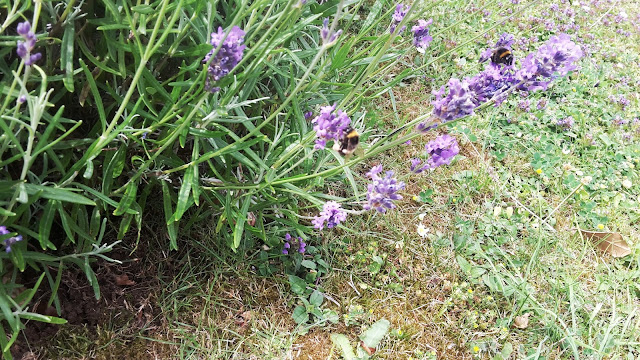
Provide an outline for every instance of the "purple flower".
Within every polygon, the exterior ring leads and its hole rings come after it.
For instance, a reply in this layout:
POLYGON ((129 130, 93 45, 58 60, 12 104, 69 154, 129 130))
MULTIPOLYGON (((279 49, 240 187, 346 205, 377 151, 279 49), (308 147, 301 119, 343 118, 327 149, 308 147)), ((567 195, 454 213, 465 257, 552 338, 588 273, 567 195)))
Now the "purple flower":
POLYGON ((568 34, 561 34, 553 37, 539 48, 537 52, 529 54, 522 62, 522 68, 517 71, 515 75, 516 79, 522 83, 519 88, 532 91, 540 89, 546 89, 549 83, 557 77, 564 76, 569 72, 577 68, 576 62, 582 57, 583 53, 579 46, 572 42, 568 34))
MULTIPOLYGON (((396 9, 393 15, 392 16, 392 21, 390 29, 390 33, 392 33, 393 34, 395 30, 399 23, 403 20, 406 15, 406 14, 409 9, 409 7, 402 4, 397 4, 396 9)), ((406 26, 403 26, 398 32, 398 33, 402 33, 406 28, 406 26)))
POLYGON ((476 107, 490 100, 496 96, 496 106, 503 102, 507 95, 506 90, 515 85, 516 81, 514 77, 515 70, 513 66, 489 63, 482 72, 471 78, 467 78, 464 82, 468 84, 469 89, 472 94, 471 98, 476 107))
POLYGON ((17 47, 16 51, 18 55, 22 58, 26 66, 32 65, 42 57, 41 53, 32 53, 32 51, 35 47, 37 39, 35 35, 31 30, 31 24, 27 21, 18 24, 17 29, 18 34, 23 37, 24 41, 20 40, 17 41, 17 47))
POLYGON ((297 250, 300 254, 304 254, 306 250, 306 244, 303 239, 300 237, 294 239, 288 232, 285 236, 285 241, 283 247, 282 254, 286 255, 289 254, 289 250, 294 246, 294 249, 297 248, 297 250))
MULTIPOLYGON (((18 242, 23 240, 23 238, 20 234, 16 236, 7 238, 8 239, 3 240, 3 245, 5 246, 5 250, 7 253, 11 252, 11 246, 18 242)), ((4 226, 0 226, 0 237, 10 234, 11 232, 7 230, 8 229, 4 226)))
POLYGON ((306 250, 306 244, 300 236, 298 239, 298 252, 302 254, 304 254, 306 250))
POLYGON ((412 27, 412 31, 414 34, 414 38, 413 43, 416 47, 418 52, 425 53, 426 49, 428 48, 430 44, 433 39, 429 34, 429 25, 431 25, 433 21, 431 18, 427 21, 421 19, 418 20, 418 24, 412 27))
POLYGON ((323 21, 323 27, 321 30, 321 36, 324 45, 328 46, 334 43, 339 36, 341 35, 342 31, 343 30, 339 30, 335 32, 331 32, 331 31, 328 25, 329 23, 329 18, 325 18, 323 21))
POLYGON ((616 117, 612 119, 612 121, 615 125, 619 126, 623 126, 627 124, 628 122, 628 120, 621 118, 620 115, 617 115, 616 117))
POLYGON ((322 107, 319 115, 315 118, 312 121, 317 138, 315 142, 315 149, 324 149, 327 141, 332 140, 336 141, 342 139, 345 130, 349 127, 351 120, 348 115, 340 110, 335 111, 336 105, 331 106, 326 106, 322 107))
POLYGON ((382 171, 382 166, 379 165, 372 168, 366 175, 372 179, 372 183, 368 184, 367 203, 362 207, 366 210, 374 209, 384 214, 389 209, 396 208, 392 201, 402 199, 401 195, 397 194, 398 191, 404 189, 405 185, 404 182, 399 182, 393 177, 394 173, 393 171, 387 171, 385 177, 380 177, 379 175, 382 171))
POLYGON ((325 221, 327 228, 332 228, 336 226, 342 222, 346 220, 347 213, 343 210, 340 204, 334 201, 329 201, 324 204, 323 209, 312 221, 312 223, 316 229, 321 230, 325 227, 325 221))
POLYGON ((456 138, 446 134, 444 134, 426 144, 425 148, 430 157, 427 162, 430 168, 435 168, 442 165, 450 164, 454 156, 460 152, 456 138))
POLYGON ((438 125, 435 123, 426 124, 428 123, 426 122, 422 122, 416 125, 416 131, 423 133, 423 134, 437 127, 438 125))
POLYGON ((412 158, 411 161, 410 171, 416 174, 420 174, 421 173, 429 168, 429 166, 428 162, 424 163, 423 163, 421 159, 417 158, 412 158))
POLYGON ((309 112, 305 112, 304 115, 305 120, 306 120, 310 119, 313 115, 313 112, 311 111, 307 111, 309 112))
POLYGON ((210 43, 214 48, 203 58, 203 63, 207 63, 210 61, 208 69, 208 76, 206 80, 206 89, 212 92, 218 92, 220 88, 212 86, 212 83, 218 81, 230 73, 237 64, 242 60, 245 47, 244 42, 245 33, 239 26, 234 26, 229 32, 225 40, 225 32, 222 27, 219 27, 217 32, 212 33, 210 43))
POLYGON ((546 99, 541 99, 537 104, 537 109, 540 110, 544 109, 546 107, 547 103, 546 99))
POLYGON ((573 127, 575 123, 573 117, 571 116, 568 117, 563 119, 556 120, 556 126, 557 126, 564 129, 564 130, 568 130, 572 128, 573 127))
POLYGON ((442 96, 445 94, 445 86, 442 86, 440 90, 433 94, 437 97, 432 103, 434 107, 433 114, 444 122, 451 121, 468 115, 472 115, 476 106, 474 92, 470 91, 469 85, 466 81, 462 82, 455 78, 451 78, 448 83, 449 92, 446 96, 442 96))

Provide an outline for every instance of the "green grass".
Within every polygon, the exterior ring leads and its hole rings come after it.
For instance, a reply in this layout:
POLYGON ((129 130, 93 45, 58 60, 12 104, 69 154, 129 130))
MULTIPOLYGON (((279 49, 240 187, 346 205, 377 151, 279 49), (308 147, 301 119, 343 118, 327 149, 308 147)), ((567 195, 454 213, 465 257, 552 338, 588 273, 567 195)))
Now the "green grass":
MULTIPOLYGON (((581 61, 582 68, 566 79, 559 79, 549 91, 530 94, 532 112, 518 108, 523 98, 514 95, 501 107, 489 108, 449 129, 461 142, 461 153, 452 165, 412 177, 398 208, 384 217, 373 214, 350 218, 346 227, 327 232, 316 243, 332 270, 320 283, 327 297, 324 306, 339 313, 339 323, 307 328, 296 325, 290 315, 297 304, 283 272, 267 278, 256 275, 263 264, 257 246, 232 252, 216 237, 215 223, 195 230, 194 246, 178 256, 179 271, 157 290, 163 326, 145 335, 149 347, 155 338, 180 359, 314 359, 339 358, 329 339, 330 333, 343 333, 355 342, 362 329, 383 317, 391 322, 392 330, 375 354, 382 359, 498 359, 502 356, 518 359, 636 359, 640 354, 640 252, 637 244, 640 195, 638 125, 630 124, 640 113, 636 87, 640 79, 638 33, 628 22, 620 25, 633 33, 628 38, 595 20, 627 8, 630 20, 638 17, 632 1, 621 1, 587 13, 575 4, 580 31, 571 36, 594 34, 593 45, 612 55, 604 58, 600 52, 581 61), (606 231, 618 232, 631 242, 632 254, 618 260, 598 250, 591 241, 580 236, 576 228, 596 230, 601 223, 606 231), (558 128, 554 121, 572 115, 577 123, 569 132, 558 128), (631 102, 626 109, 610 102, 609 95, 624 96, 631 102), (424 239, 415 230, 420 221, 430 230, 424 239), (529 314, 527 327, 514 326, 517 317, 529 314), (618 127, 610 121, 618 115, 630 123, 618 127), (547 102, 545 110, 534 110, 541 99, 547 102), (585 176, 593 177, 587 185, 578 185, 585 176), (429 202, 418 201, 421 191, 429 202), (631 141, 624 138, 626 132, 633 134, 631 141)), ((425 78, 404 83, 369 104, 370 118, 380 123, 376 135, 430 111, 428 93, 452 76, 470 76, 480 68, 475 60, 484 44, 470 44, 424 69, 425 78)), ((485 2, 492 15, 483 19, 482 14, 436 36, 432 45, 435 54, 445 53, 450 42, 462 43, 497 23, 498 4, 485 2)), ((371 160, 370 165, 383 163, 387 169, 406 175, 409 161, 435 134, 428 135, 371 160)), ((465 3, 448 1, 430 10, 426 16, 450 25, 465 16, 465 3)), ((490 33, 489 44, 503 31, 546 40, 550 34, 541 27, 519 29, 515 20, 490 33)), ((524 19, 549 8, 551 2, 539 1, 518 18, 524 19)), ((405 65, 417 67, 423 59, 406 56, 405 65)), ((331 184, 336 191, 349 190, 349 183, 331 184)), ((351 171, 362 175, 367 169, 360 165, 351 171)))

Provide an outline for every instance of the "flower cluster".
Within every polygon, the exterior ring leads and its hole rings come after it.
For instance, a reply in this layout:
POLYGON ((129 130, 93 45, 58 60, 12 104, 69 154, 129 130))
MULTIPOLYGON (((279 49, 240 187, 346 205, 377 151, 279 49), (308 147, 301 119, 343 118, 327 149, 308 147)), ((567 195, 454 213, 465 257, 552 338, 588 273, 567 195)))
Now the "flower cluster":
POLYGON ((449 92, 445 97, 445 86, 442 86, 439 91, 434 92, 436 99, 432 103, 434 107, 433 114, 444 122, 451 121, 468 115, 472 115, 477 104, 475 93, 470 90, 468 82, 461 82, 459 79, 453 78, 449 80, 448 86, 449 92))
POLYGON ((204 58, 203 63, 209 63, 206 85, 207 90, 214 92, 220 91, 220 87, 213 87, 212 83, 218 81, 231 72, 234 67, 242 60, 245 48, 244 41, 245 32, 239 26, 234 26, 225 38, 225 32, 222 27, 219 27, 217 32, 212 33, 210 43, 214 47, 204 58))
POLYGON ((414 35, 413 43, 416 47, 418 52, 424 53, 430 44, 433 39, 429 33, 429 27, 433 22, 432 18, 427 21, 421 19, 418 20, 418 24, 412 27, 412 31, 414 35))
MULTIPOLYGON (((406 14, 409 9, 409 7, 402 4, 397 4, 396 9, 393 15, 392 16, 392 21, 390 29, 390 33, 394 33, 394 32, 399 24, 404 18, 406 14)), ((402 33, 406 28, 406 26, 403 26, 398 32, 398 33, 402 33)))
POLYGON ((473 77, 464 80, 468 85, 471 92, 473 93, 472 100, 476 107, 490 100, 496 96, 495 100, 497 105, 503 102, 508 94, 506 91, 517 83, 514 76, 515 71, 514 67, 502 64, 489 63, 482 72, 473 77))
POLYGON ((18 33, 25 41, 17 40, 17 48, 16 52, 24 61, 26 66, 30 66, 40 59, 41 59, 42 55, 41 53, 32 53, 37 41, 35 34, 31 30, 31 26, 29 22, 18 23, 17 30, 18 33))
POLYGON ((556 126, 557 126, 565 130, 567 130, 571 129, 574 125, 575 124, 574 120, 572 116, 570 116, 563 119, 560 119, 556 121, 556 126))
POLYGON ((334 201, 329 201, 324 204, 323 209, 318 216, 315 217, 312 221, 312 223, 316 229, 321 230, 325 227, 325 221, 327 228, 332 228, 338 225, 342 222, 346 220, 347 213, 341 206, 340 204, 334 201))
POLYGON ((453 157, 459 153, 459 147, 456 138, 447 134, 444 134, 431 141, 425 145, 425 149, 430 157, 427 162, 430 168, 435 168, 439 166, 451 163, 453 157))
POLYGON ((382 166, 379 165, 372 168, 365 176, 372 178, 372 183, 368 184, 367 203, 362 207, 366 210, 374 209, 381 213, 385 213, 387 209, 393 209, 395 206, 392 201, 402 199, 401 195, 397 194, 398 191, 404 189, 405 185, 404 182, 399 182, 393 177, 394 173, 393 171, 387 171, 385 177, 380 177, 379 175, 382 171, 382 166))
POLYGON ((319 115, 312 120, 314 126, 313 128, 316 133, 317 138, 315 142, 315 149, 324 149, 327 141, 332 140, 336 141, 342 138, 346 129, 351 125, 351 120, 348 115, 340 110, 335 111, 336 105, 322 107, 319 115))
POLYGON ((432 169, 446 164, 446 165, 450 164, 452 160, 459 152, 459 147, 456 138, 446 134, 444 134, 431 141, 426 144, 425 149, 430 158, 424 163, 418 158, 411 159, 410 171, 416 174, 418 174, 428 169, 432 169))
POLYGON ((537 52, 529 54, 522 62, 522 67, 516 72, 515 76, 518 81, 522 83, 519 88, 523 90, 531 91, 541 89, 545 90, 550 82, 555 78, 564 76, 569 72, 577 68, 576 62, 584 55, 579 46, 574 43, 567 34, 559 34, 561 35, 551 37, 549 41, 541 46, 537 52))
MULTIPOLYGON (((4 247, 5 245, 5 250, 7 253, 11 252, 11 246, 15 244, 15 243, 23 240, 22 236, 21 235, 17 235, 17 236, 10 237, 6 239, 3 242, 4 247)), ((4 226, 0 226, 0 236, 2 236, 10 234, 11 232, 7 230, 8 229, 4 226)))
POLYGON ((306 244, 302 238, 302 237, 293 238, 288 232, 285 236, 285 241, 283 247, 282 254, 287 255, 292 248, 301 254, 304 254, 306 250, 306 244))

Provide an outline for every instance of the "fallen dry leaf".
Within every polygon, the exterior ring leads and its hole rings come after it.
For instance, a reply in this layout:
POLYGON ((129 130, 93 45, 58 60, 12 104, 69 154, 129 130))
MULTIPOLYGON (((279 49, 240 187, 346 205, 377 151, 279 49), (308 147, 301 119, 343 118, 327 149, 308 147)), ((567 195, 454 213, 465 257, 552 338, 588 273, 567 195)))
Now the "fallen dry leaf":
POLYGON ((365 341, 361 341, 360 344, 360 345, 366 353, 370 356, 374 354, 376 350, 377 349, 369 347, 363 342, 365 341))
POLYGON ((256 222, 256 216, 253 212, 249 212, 248 214, 247 212, 247 224, 251 226, 255 226, 256 222))
POLYGON ((251 311, 244 311, 236 316, 235 321, 236 325, 240 327, 242 329, 246 328, 249 323, 251 319, 252 315, 251 311))
POLYGON ((518 316, 514 319, 513 326, 520 329, 524 329, 528 327, 530 313, 525 313, 522 315, 518 316))
POLYGON ((126 274, 122 274, 124 275, 116 275, 115 278, 116 284, 119 286, 130 286, 135 285, 135 281, 130 280, 126 274))
POLYGON ((597 248, 604 252, 609 254, 614 257, 623 257, 631 253, 630 247, 619 233, 586 231, 584 230, 579 230, 584 237, 594 242, 597 248))

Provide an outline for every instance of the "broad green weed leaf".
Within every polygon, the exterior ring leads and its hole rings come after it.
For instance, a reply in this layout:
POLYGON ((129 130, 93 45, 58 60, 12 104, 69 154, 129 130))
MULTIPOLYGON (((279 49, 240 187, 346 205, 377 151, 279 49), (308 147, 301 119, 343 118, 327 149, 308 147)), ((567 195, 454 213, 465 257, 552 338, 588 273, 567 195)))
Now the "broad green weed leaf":
POLYGON ((309 299, 309 303, 317 307, 321 306, 324 300, 324 295, 320 292, 316 290, 315 289, 311 295, 310 295, 309 299))
POLYGON ((303 279, 294 275, 289 275, 289 284, 290 282, 291 289, 294 293, 298 295, 302 295, 305 293, 307 284, 303 279))
POLYGON ((377 347, 389 330, 390 326, 390 322, 385 319, 381 319, 375 323, 370 326, 360 337, 366 346, 373 348, 377 347))
POLYGON ((356 358, 353 348, 350 343, 348 339, 345 335, 339 334, 331 334, 330 338, 333 344, 339 348, 341 352, 344 359, 347 360, 355 360, 356 358))
POLYGON ((298 305, 294 310, 292 316, 294 320, 297 324, 302 324, 306 323, 309 319, 309 315, 306 311, 305 307, 301 305, 298 305))

